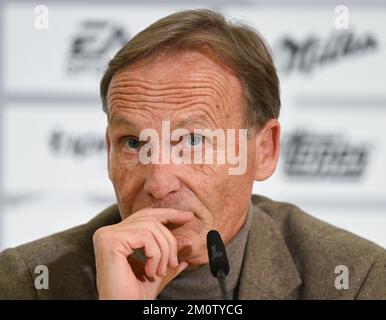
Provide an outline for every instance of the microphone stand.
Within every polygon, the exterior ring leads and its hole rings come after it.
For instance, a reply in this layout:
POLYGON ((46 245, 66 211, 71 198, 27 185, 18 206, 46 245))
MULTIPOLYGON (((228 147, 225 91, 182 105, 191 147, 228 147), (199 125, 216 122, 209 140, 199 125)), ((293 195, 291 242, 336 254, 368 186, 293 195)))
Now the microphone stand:
POLYGON ((226 277, 224 271, 220 269, 217 274, 217 278, 219 282, 220 289, 221 291, 223 301, 224 300, 232 300, 230 297, 226 287, 225 278, 226 277))

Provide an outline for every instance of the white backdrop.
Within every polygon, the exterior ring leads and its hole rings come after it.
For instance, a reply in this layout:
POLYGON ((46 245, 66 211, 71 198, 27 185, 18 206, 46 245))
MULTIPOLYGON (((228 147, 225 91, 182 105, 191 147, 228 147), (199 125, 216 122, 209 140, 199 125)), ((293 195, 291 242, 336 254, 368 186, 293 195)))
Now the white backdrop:
POLYGON ((230 18, 244 21, 256 27, 271 45, 281 81, 282 112, 280 117, 283 127, 282 152, 277 172, 270 180, 254 185, 254 192, 296 204, 313 215, 372 240, 386 247, 386 138, 386 34, 386 6, 349 5, 350 23, 348 30, 337 30, 334 26, 334 5, 314 6, 299 5, 288 7, 279 2, 272 6, 241 3, 237 6, 222 2, 214 4, 204 2, 181 6, 174 2, 159 4, 155 2, 138 5, 109 2, 91 6, 89 2, 50 2, 47 6, 49 14, 49 26, 47 30, 39 30, 34 27, 36 2, 19 2, 1 1, 2 31, 1 37, 0 164, 0 249, 17 245, 86 222, 115 200, 113 189, 107 177, 104 133, 106 122, 98 96, 99 79, 108 60, 121 45, 139 31, 157 19, 179 9, 204 7, 217 9, 230 18))

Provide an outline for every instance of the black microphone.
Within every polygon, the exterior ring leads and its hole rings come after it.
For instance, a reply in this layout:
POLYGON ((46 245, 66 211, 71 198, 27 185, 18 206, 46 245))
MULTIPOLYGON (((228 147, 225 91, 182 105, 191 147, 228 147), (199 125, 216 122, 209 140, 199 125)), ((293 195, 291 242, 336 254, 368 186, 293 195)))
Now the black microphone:
POLYGON ((207 247, 209 259, 209 264, 212 275, 218 279, 223 299, 226 300, 231 300, 229 296, 228 292, 226 288, 225 279, 229 272, 229 264, 226 253, 225 247, 220 235, 216 230, 210 230, 207 235, 207 247))

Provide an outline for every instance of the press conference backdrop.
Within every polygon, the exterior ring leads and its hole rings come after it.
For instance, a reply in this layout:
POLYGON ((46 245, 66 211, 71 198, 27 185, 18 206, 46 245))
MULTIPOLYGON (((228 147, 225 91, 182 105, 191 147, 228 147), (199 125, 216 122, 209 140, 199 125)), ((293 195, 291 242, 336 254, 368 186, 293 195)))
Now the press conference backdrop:
POLYGON ((282 113, 282 150, 277 171, 271 179, 255 184, 253 192, 293 203, 317 217, 358 234, 386 247, 386 5, 380 1, 357 1, 344 4, 348 10, 349 24, 347 29, 337 28, 336 2, 314 1, 213 1, 209 2, 149 1, 64 1, 1 1, 0 129, 0 249, 20 244, 86 222, 104 208, 115 202, 114 192, 107 175, 104 135, 106 117, 102 111, 98 93, 99 80, 109 58, 131 37, 157 19, 178 10, 190 8, 210 8, 221 12, 229 18, 245 21, 257 28, 271 46, 281 81, 282 113), (36 19, 45 9, 48 13, 48 25, 40 24, 36 19))

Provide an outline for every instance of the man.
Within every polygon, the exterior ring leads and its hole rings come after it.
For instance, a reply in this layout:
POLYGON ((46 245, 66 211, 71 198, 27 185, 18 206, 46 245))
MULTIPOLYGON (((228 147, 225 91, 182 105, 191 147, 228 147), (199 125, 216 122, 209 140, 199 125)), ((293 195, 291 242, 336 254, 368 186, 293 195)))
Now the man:
POLYGON ((86 224, 19 247, 5 250, 0 256, 0 297, 24 299, 200 299, 220 299, 221 295, 217 280, 210 275, 206 245, 206 234, 213 229, 218 230, 226 246, 230 267, 226 286, 234 299, 386 299, 386 253, 384 249, 370 242, 311 217, 293 205, 276 202, 261 196, 251 196, 253 182, 268 179, 275 170, 279 153, 280 127, 278 120, 280 105, 278 78, 269 52, 261 37, 246 25, 227 23, 221 15, 207 10, 194 10, 176 13, 157 21, 129 41, 110 62, 101 82, 101 97, 108 121, 106 132, 108 172, 116 193, 117 202, 86 224), (39 264, 49 269, 49 289, 38 288, 34 270, 39 264))

